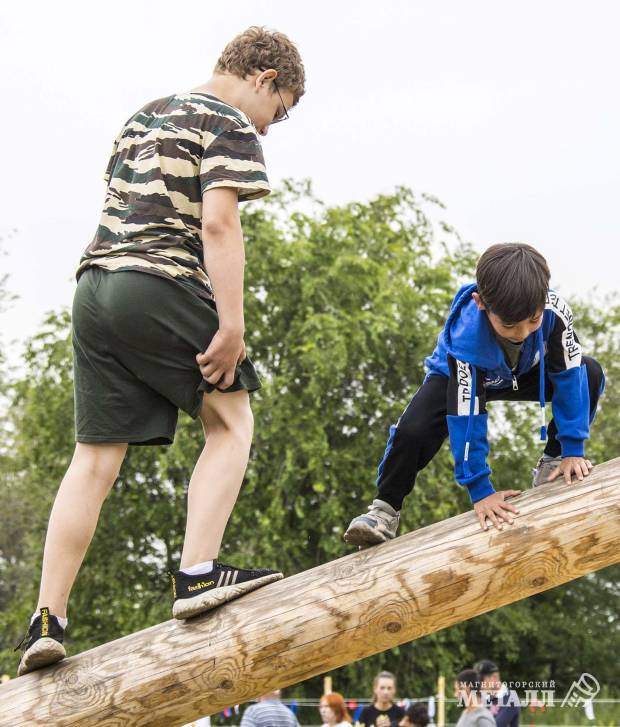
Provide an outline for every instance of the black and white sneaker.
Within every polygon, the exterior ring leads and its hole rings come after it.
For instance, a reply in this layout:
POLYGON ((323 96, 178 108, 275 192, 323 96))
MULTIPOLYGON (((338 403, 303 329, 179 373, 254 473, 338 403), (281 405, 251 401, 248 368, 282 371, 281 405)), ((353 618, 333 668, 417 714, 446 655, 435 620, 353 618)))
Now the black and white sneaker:
POLYGON ((215 562, 212 570, 206 574, 188 575, 180 571, 169 573, 172 581, 174 601, 172 611, 174 619, 185 619, 198 615, 265 585, 283 578, 283 573, 266 569, 243 569, 221 563, 215 562))
POLYGON ((39 614, 31 624, 25 636, 15 650, 22 649, 23 653, 17 671, 18 676, 59 661, 67 655, 63 645, 64 635, 64 630, 59 623, 56 616, 50 614, 48 607, 41 607, 39 614))

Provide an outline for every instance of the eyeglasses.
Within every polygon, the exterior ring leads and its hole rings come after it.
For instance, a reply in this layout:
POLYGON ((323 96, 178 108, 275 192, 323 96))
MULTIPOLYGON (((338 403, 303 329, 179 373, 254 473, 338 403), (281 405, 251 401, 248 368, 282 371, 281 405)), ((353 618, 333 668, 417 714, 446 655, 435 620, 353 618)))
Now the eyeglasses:
POLYGON ((277 84, 275 80, 273 80, 273 84, 279 97, 281 103, 284 110, 283 114, 272 121, 271 125, 281 122, 290 118, 288 112, 288 110, 285 105, 280 92, 277 84))
MULTIPOLYGON (((270 122, 270 125, 276 124, 281 122, 290 118, 288 112, 288 110, 284 102, 275 79, 274 78, 273 83, 275 89, 278 94, 284 113, 276 118, 270 122)), ((260 68, 258 69, 263 72, 268 69, 260 68)))

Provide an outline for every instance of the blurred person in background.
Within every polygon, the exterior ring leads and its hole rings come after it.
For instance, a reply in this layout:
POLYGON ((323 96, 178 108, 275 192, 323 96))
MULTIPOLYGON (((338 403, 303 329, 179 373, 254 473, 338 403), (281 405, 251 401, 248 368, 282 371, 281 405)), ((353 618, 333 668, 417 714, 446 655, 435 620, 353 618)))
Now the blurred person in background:
POLYGON ((381 671, 373 681, 373 702, 362 710, 359 719, 359 724, 365 727, 397 727, 405 712, 402 708, 394 703, 397 685, 396 678, 391 672, 381 671))
POLYGON ((496 727, 495 721, 491 713, 482 703, 480 674, 476 670, 468 669, 462 671, 456 676, 454 684, 454 695, 458 705, 465 707, 455 727, 496 727))
POLYGON ((480 673, 482 692, 487 694, 487 706, 494 717, 497 727, 519 727, 520 721, 520 704, 516 692, 510 690, 502 683, 499 668, 493 661, 485 659, 480 661, 475 665, 475 669, 480 673))
POLYGON ((241 722, 241 727, 299 727, 299 724, 293 712, 280 701, 281 697, 281 690, 275 690, 264 695, 260 698, 259 702, 248 707, 244 713, 241 722))
POLYGON ((427 704, 416 703, 411 705, 406 709, 404 717, 398 722, 399 727, 427 727, 430 721, 428 711, 427 704))
POLYGON ((323 696, 320 701, 319 711, 323 723, 322 727, 350 727, 352 720, 350 715, 346 707, 343 696, 336 692, 332 692, 323 696))

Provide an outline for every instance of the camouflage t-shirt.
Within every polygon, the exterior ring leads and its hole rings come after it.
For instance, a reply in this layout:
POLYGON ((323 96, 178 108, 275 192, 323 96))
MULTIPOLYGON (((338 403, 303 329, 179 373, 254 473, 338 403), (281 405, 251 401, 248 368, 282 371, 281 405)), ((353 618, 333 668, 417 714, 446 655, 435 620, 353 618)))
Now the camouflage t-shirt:
POLYGON ((257 199, 270 192, 261 146, 255 128, 244 113, 201 91, 173 95, 149 103, 128 120, 115 141, 104 179, 108 184, 102 215, 95 237, 82 256, 76 275, 77 279, 89 266, 99 266, 112 271, 136 270, 175 280, 189 287, 201 297, 210 300, 213 296, 203 258, 201 217, 203 192, 218 187, 237 187, 239 200, 257 199))

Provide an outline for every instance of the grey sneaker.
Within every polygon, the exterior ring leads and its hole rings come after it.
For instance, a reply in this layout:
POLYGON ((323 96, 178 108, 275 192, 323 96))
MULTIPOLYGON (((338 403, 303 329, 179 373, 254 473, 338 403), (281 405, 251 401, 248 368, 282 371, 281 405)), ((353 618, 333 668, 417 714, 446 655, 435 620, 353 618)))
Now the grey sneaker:
POLYGON ((368 509, 368 514, 360 515, 352 520, 343 537, 348 544, 362 546, 374 545, 395 538, 397 531, 400 517, 400 513, 387 503, 376 498, 368 509))
POLYGON ((536 487, 546 483, 547 479, 552 472, 562 461, 562 456, 545 460, 542 456, 536 466, 532 471, 533 476, 532 487, 536 487))

